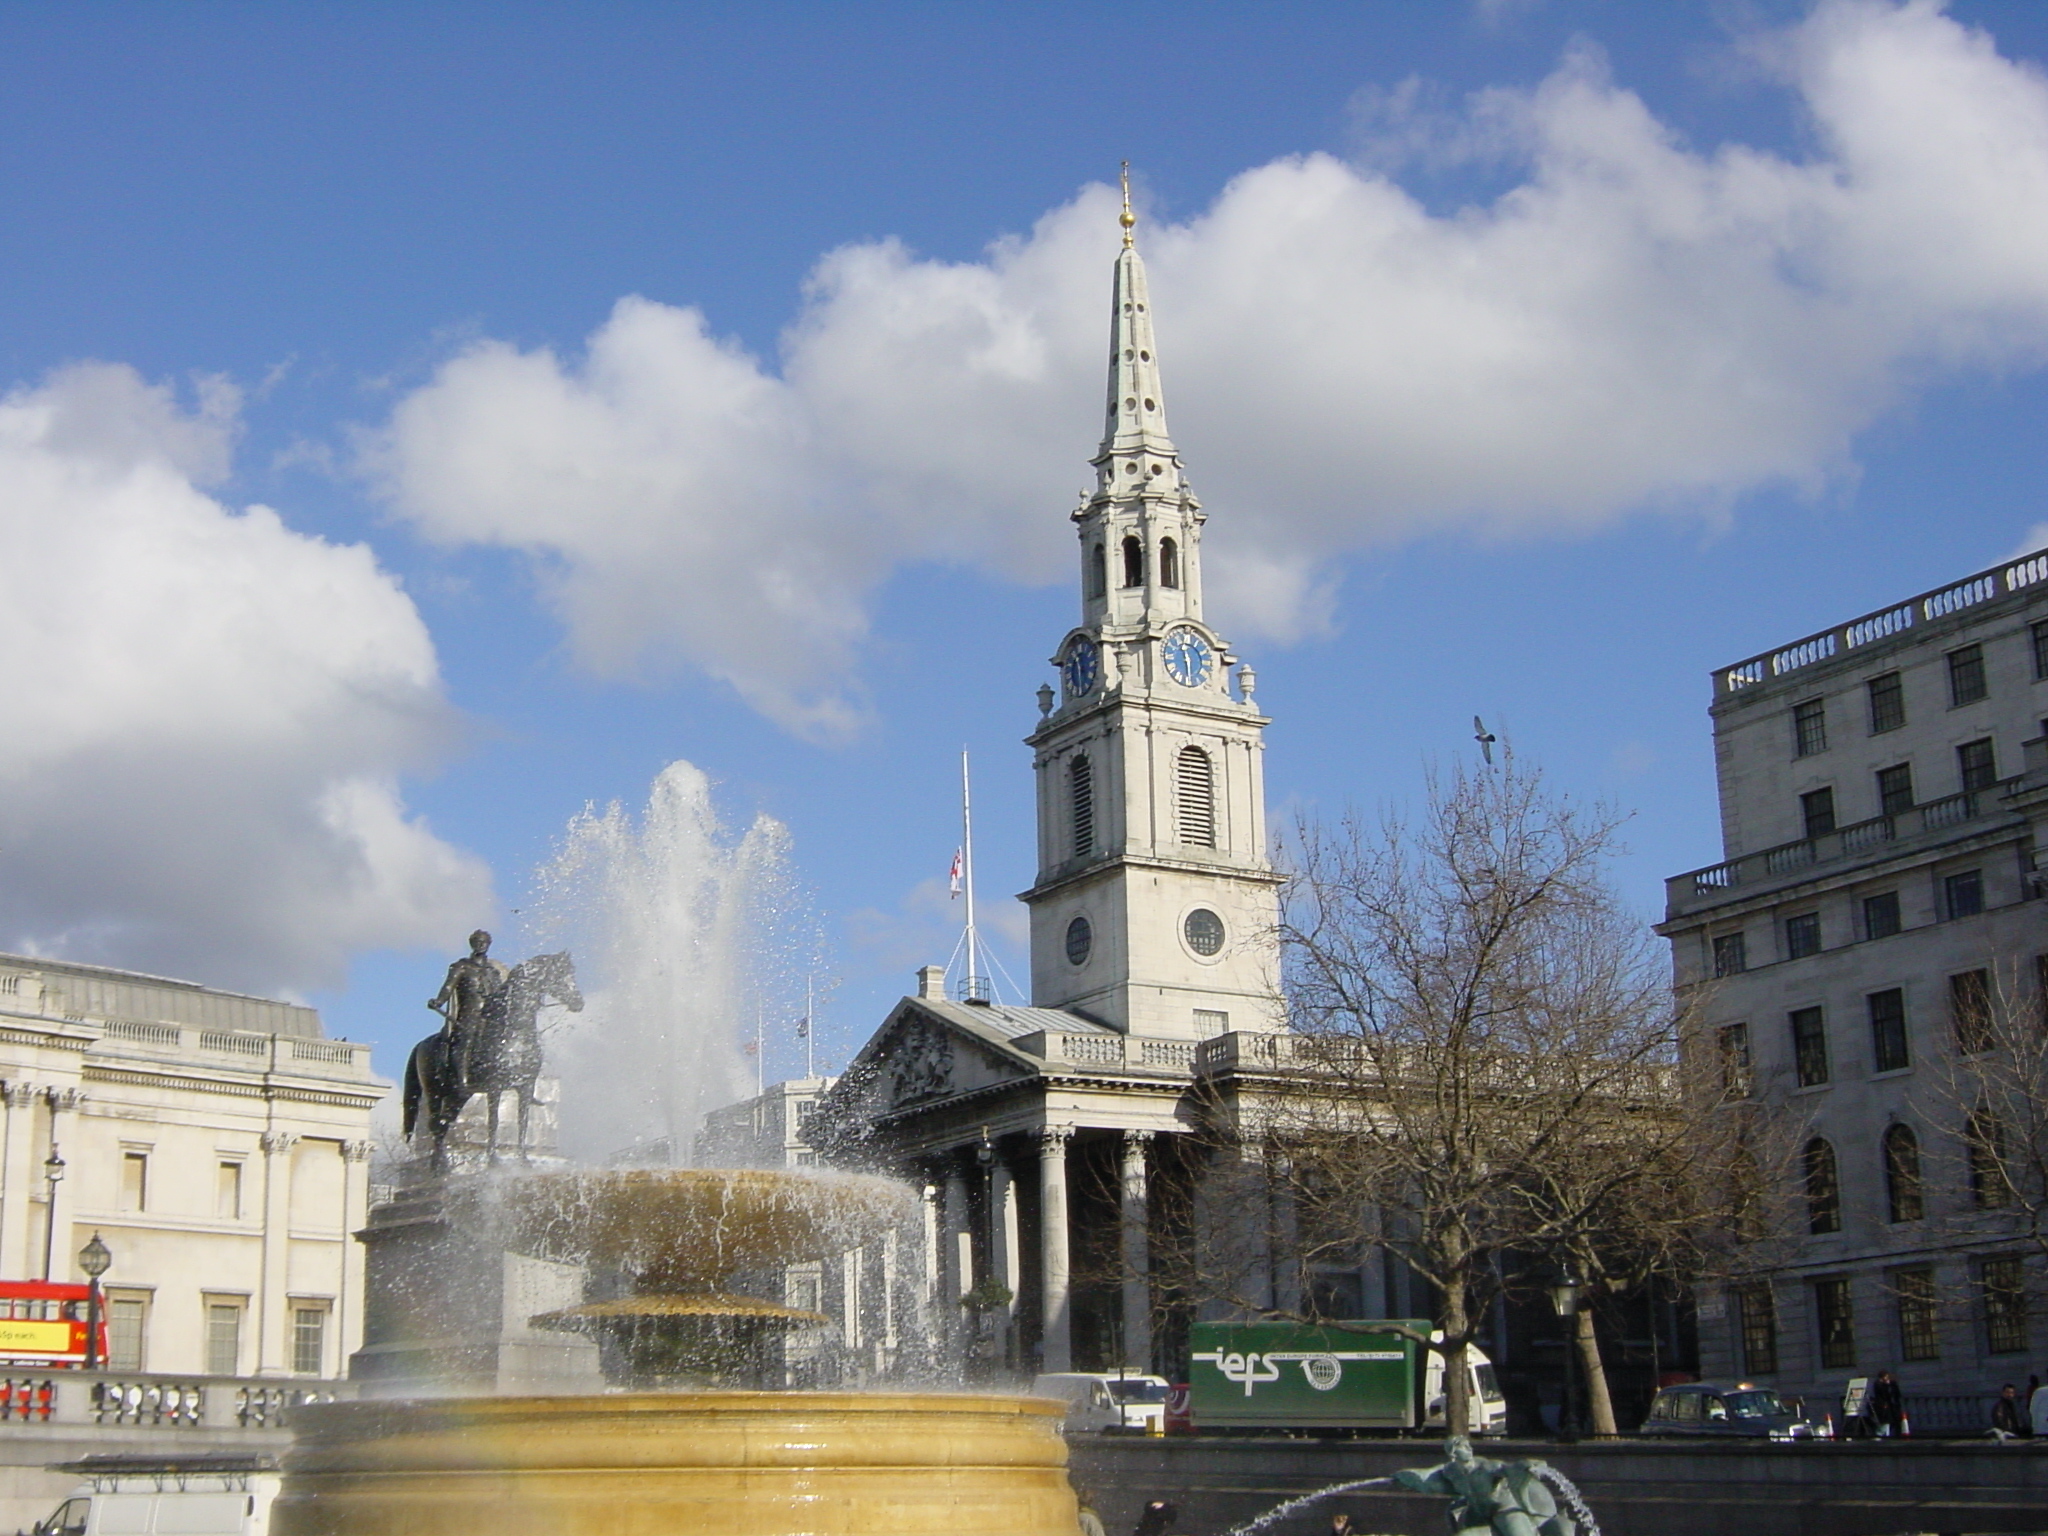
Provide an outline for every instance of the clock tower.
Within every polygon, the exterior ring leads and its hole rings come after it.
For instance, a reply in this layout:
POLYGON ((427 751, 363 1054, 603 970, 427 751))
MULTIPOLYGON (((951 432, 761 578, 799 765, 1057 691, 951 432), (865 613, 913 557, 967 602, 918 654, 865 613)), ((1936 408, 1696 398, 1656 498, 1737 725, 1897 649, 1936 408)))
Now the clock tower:
POLYGON ((1082 613, 1053 658, 1061 686, 1040 691, 1044 717, 1031 738, 1037 774, 1038 879, 1022 898, 1030 908, 1033 1003, 1082 1015, 1126 1033, 1200 1040, 1230 1030, 1279 1028, 1276 876, 1267 857, 1262 760, 1264 719, 1253 703, 1254 676, 1203 617, 1201 532, 1205 520, 1168 432, 1145 270, 1135 246, 1126 184, 1123 247, 1115 266, 1105 431, 1094 462, 1096 489, 1072 515, 1079 538, 1082 613))

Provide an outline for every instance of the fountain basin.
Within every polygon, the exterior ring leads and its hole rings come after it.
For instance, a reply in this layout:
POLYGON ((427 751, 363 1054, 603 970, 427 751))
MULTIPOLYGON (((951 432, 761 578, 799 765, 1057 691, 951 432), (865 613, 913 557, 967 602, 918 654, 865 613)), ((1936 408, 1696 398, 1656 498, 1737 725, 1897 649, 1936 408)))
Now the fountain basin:
POLYGON ((935 1536, 1073 1536, 1077 1517, 1059 1425, 1064 1405, 1040 1399, 960 1394, 702 1392, 434 1399, 327 1404, 299 1410, 282 1493, 272 1513, 273 1536, 438 1536, 474 1531, 505 1536, 935 1536))

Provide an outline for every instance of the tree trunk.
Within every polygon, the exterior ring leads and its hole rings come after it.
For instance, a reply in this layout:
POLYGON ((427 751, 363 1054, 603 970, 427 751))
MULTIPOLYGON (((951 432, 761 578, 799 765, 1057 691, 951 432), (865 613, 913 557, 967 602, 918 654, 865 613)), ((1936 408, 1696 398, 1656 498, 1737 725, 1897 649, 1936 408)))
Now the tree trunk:
POLYGON ((1447 1434, 1470 1434, 1470 1410, 1468 1388, 1467 1346, 1469 1329, 1462 1287, 1447 1287, 1443 1305, 1445 1421, 1447 1434))
POLYGON ((1618 1431, 1591 1307, 1582 1305, 1575 1317, 1577 1347, 1581 1364, 1591 1431, 1595 1437, 1614 1437, 1618 1431))

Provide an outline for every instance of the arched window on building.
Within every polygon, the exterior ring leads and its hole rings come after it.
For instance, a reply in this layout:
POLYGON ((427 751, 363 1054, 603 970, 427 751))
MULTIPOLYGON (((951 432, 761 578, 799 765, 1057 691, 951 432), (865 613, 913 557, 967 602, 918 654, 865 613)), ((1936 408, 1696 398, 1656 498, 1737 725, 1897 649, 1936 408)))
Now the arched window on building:
POLYGON ((1070 759, 1068 767, 1073 856, 1085 858, 1094 852, 1094 819, 1092 789, 1092 766, 1086 754, 1077 754, 1070 759))
POLYGON ((1180 841, 1185 844, 1214 848, 1217 842, 1214 765, 1208 753, 1199 746, 1190 745, 1182 748, 1177 758, 1175 792, 1180 841))
POLYGON ((1181 584, 1177 543, 1170 537, 1161 539, 1159 550, 1160 586, 1169 589, 1178 589, 1181 584))
POLYGON ((1838 1232, 1841 1228, 1840 1190, 1835 1154, 1831 1144, 1822 1138, 1814 1138, 1806 1144, 1803 1154, 1803 1170, 1810 1232, 1817 1234, 1838 1232))
POLYGON ((1105 547, 1099 542, 1088 546, 1085 562, 1084 581, 1085 595, 1091 599, 1099 599, 1106 594, 1105 547))
POLYGON ((1123 587, 1128 588, 1142 588, 1145 584, 1145 558, 1143 545, 1140 539, 1134 535, 1125 537, 1122 542, 1123 572, 1123 587))
POLYGON ((1884 1134, 1882 1146, 1889 1219, 1893 1224, 1919 1220, 1924 1215, 1924 1204, 1920 1157, 1916 1136, 1909 1126, 1895 1123, 1884 1134))

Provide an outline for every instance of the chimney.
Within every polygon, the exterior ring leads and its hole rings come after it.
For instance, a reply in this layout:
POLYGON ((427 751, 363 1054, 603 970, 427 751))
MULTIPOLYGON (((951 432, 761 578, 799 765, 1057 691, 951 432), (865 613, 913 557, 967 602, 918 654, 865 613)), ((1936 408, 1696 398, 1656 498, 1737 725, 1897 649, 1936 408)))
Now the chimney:
POLYGON ((917 997, 928 999, 943 999, 945 995, 944 980, 944 968, 934 965, 928 965, 917 970, 917 997))

